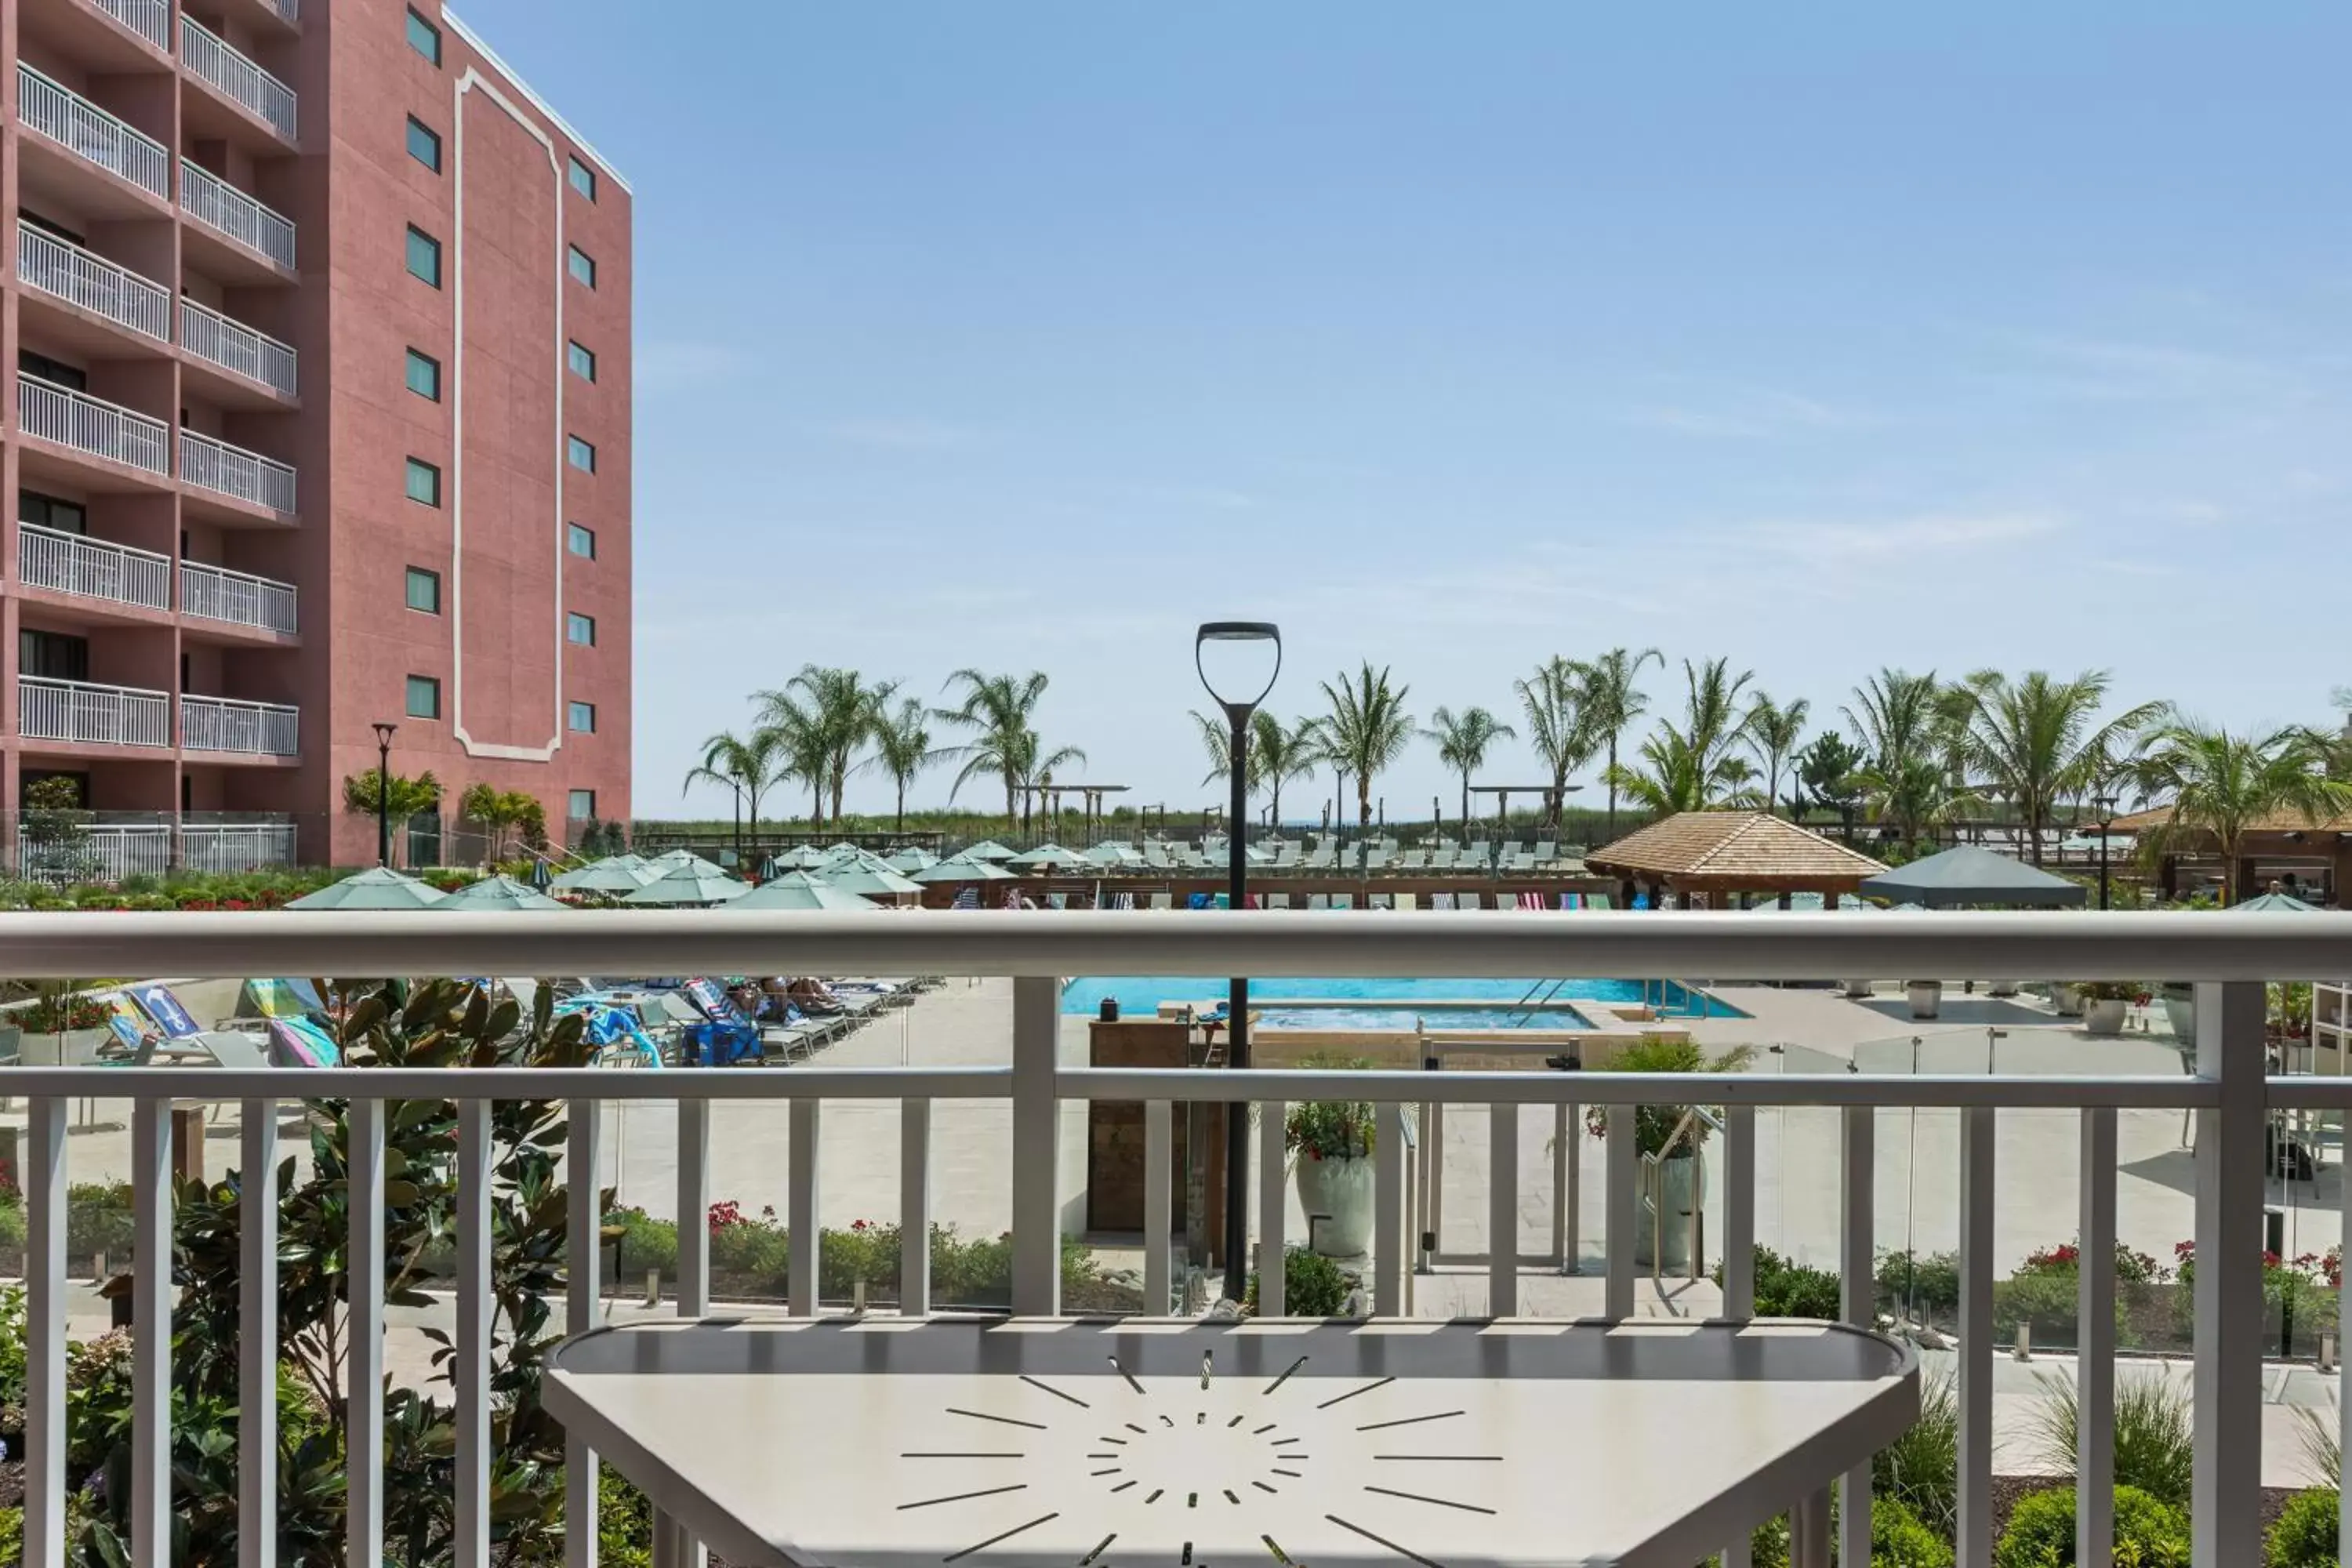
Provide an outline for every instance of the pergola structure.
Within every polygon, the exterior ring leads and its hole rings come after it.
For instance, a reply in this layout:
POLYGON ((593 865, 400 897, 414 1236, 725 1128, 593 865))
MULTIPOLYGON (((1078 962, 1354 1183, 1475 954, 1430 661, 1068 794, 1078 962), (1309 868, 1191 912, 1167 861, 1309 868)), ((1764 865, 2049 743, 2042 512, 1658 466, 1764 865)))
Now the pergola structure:
POLYGON ((1839 843, 1764 812, 1704 811, 1675 814, 1585 856, 1590 873, 1620 878, 1625 908, 1644 893, 1653 907, 1662 907, 1669 894, 1687 907, 1745 908, 1759 894, 1786 905, 1793 892, 1821 893, 1831 909, 1844 896, 1858 896, 1863 880, 1888 869, 1879 862, 1839 843))
POLYGON ((1581 784, 1570 784, 1557 791, 1549 783, 1534 785, 1473 784, 1466 793, 1475 795, 1494 795, 1496 803, 1494 817, 1499 832, 1507 826, 1509 798, 1515 795, 1534 795, 1544 804, 1549 819, 1557 826, 1564 813, 1566 795, 1581 791, 1581 784))
POLYGON ((1076 795, 1080 799, 1085 832, 1090 840, 1104 815, 1104 797, 1108 795, 1128 793, 1133 786, 1084 783, 1043 782, 1015 785, 1015 790, 1022 799, 1024 827, 1034 804, 1050 819, 1057 821, 1066 797, 1076 795))
MULTIPOLYGON (((2223 866, 2219 844, 2211 833, 2195 828, 2175 835, 2156 861, 2158 887, 2168 899, 2181 893, 2184 871, 2219 876, 2228 884, 2231 904, 2251 897, 2275 879, 2310 902, 2342 904, 2352 889, 2352 813, 2318 822, 2291 811, 2277 813, 2252 825, 2242 834, 2234 865, 2223 866)), ((2137 837, 2163 833, 2172 823, 2172 806, 2164 805, 2111 819, 2101 827, 2112 836, 2137 837)))

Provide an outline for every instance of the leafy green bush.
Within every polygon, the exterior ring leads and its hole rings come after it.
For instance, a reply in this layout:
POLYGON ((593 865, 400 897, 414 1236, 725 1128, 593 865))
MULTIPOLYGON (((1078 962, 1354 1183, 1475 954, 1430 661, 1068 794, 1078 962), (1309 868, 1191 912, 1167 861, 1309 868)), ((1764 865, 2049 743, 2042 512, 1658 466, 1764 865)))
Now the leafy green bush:
POLYGON ((101 1254, 117 1262, 128 1262, 131 1255, 134 1235, 132 1190, 129 1183, 72 1184, 68 1192, 67 1252, 69 1262, 84 1261, 101 1254))
MULTIPOLYGON (((1349 1288, 1349 1279, 1335 1261, 1302 1246, 1293 1246, 1285 1250, 1285 1315, 1304 1318, 1337 1317, 1344 1310, 1349 1288)), ((1254 1272, 1246 1284, 1244 1307, 1254 1314, 1257 1307, 1259 1279, 1254 1272)))
MULTIPOLYGON (((2075 1563, 2075 1494, 2071 1487, 2032 1493, 2017 1504, 1994 1554, 1995 1568, 2070 1568, 2075 1563)), ((2115 1495, 2115 1542, 2112 1562, 2116 1568, 2189 1568, 2189 1522, 2184 1512, 2131 1486, 2117 1486, 2115 1495)))
POLYGON ((1897 1499, 1873 1497, 1871 1511, 1872 1568, 1953 1568, 1955 1559, 1952 1546, 1897 1499))
POLYGON ((1890 1251, 1881 1254, 1876 1271, 1876 1284, 1880 1300, 1909 1305, 1919 1312, 1949 1314, 1957 1310, 1959 1296, 1958 1260, 1957 1252, 1916 1255, 1909 1251, 1890 1251))
MULTIPOLYGON (((1834 1321, 1843 1314, 1839 1277, 1830 1271, 1799 1265, 1759 1244, 1754 1250, 1756 1315, 1765 1317, 1811 1318, 1834 1321)), ((1713 1277, 1719 1287, 1723 1277, 1719 1264, 1713 1277)))
MULTIPOLYGON (((2189 1507, 2193 1468, 2193 1428, 2188 1388, 2177 1378, 2161 1373, 2117 1380, 2114 1396, 2114 1472, 2116 1482, 2179 1510, 2189 1507)), ((2078 1394, 2073 1379, 2046 1374, 2039 1378, 2043 1393, 2031 1422, 2040 1456, 2053 1466, 2071 1469, 2077 1451, 2078 1394)))
POLYGON ((1952 1539, 1957 1529, 1957 1475, 1958 1421, 1956 1381, 1948 1371, 1930 1373, 1922 1378, 1919 1416, 1909 1429, 1873 1458, 1874 1497, 1899 1504, 1945 1540, 1952 1539))
POLYGON ((2290 1500, 2265 1539, 2264 1568, 2337 1568, 2340 1495, 2336 1488, 2317 1488, 2299 1492, 2290 1500))

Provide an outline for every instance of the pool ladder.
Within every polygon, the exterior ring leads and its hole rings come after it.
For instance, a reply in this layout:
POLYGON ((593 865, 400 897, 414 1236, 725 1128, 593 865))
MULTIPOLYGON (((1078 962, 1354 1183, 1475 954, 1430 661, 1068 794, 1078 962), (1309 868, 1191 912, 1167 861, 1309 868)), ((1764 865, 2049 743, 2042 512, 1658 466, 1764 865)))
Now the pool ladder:
MULTIPOLYGON (((1686 983, 1663 979, 1643 983, 1643 1001, 1663 1017, 1706 1017, 1706 1005, 1702 994, 1686 983)), ((1565 977, 1538 982, 1516 1003, 1514 1010, 1502 1026, 1523 1027, 1558 998, 1567 981, 1565 977)))

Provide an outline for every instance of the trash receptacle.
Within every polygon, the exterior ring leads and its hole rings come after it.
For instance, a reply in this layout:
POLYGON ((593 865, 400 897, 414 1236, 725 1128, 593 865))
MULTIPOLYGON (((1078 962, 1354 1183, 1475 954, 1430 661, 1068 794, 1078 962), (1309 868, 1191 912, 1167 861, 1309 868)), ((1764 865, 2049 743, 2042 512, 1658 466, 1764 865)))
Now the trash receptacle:
POLYGON ((1100 1002, 1098 1012, 1099 1021, 1106 1023, 1116 1023, 1119 1021, 1120 1012, 1119 1003, 1116 997, 1107 996, 1100 1002))

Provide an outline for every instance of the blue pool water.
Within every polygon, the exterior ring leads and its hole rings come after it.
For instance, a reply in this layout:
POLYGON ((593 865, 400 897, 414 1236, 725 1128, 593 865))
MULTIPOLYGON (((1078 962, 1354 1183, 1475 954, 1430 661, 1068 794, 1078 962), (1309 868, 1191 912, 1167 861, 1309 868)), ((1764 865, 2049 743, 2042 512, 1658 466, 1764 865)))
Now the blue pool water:
MULTIPOLYGON (((1556 1003, 1638 1004, 1656 988, 1639 981, 1572 979, 1555 983, 1530 979, 1463 978, 1283 978, 1256 981, 1253 993, 1271 998, 1362 1002, 1365 1006, 1265 1009, 1261 1015, 1261 1026, 1338 1029, 1411 1029, 1416 1017, 1433 1028, 1507 1027, 1577 1028, 1589 1022, 1571 1008, 1549 1007, 1523 1016, 1517 1009, 1452 1008, 1414 1004, 1483 1000, 1515 1005, 1533 992, 1556 1003)), ((1223 996, 1224 987, 1217 980, 1195 976, 1087 977, 1072 982, 1062 994, 1065 1013, 1094 1015, 1106 997, 1116 997, 1126 1015, 1150 1017, 1163 1002, 1198 1001, 1223 996)), ((1739 1012, 1713 996, 1669 986, 1666 1004, 1676 1011, 1696 1011, 1701 1002, 1707 1016, 1740 1016, 1739 1012)))

